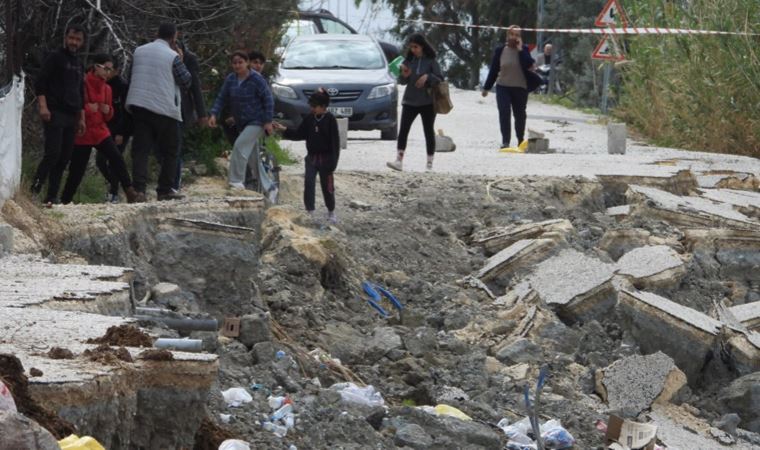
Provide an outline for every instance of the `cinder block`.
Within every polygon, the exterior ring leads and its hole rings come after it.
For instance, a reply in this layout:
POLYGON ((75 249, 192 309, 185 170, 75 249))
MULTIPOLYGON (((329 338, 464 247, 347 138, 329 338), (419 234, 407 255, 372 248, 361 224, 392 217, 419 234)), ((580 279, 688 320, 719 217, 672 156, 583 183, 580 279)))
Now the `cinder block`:
POLYGON ((545 138, 528 138, 528 144, 527 153, 549 153, 549 140, 545 138))
POLYGON ((349 119, 347 118, 337 118, 338 127, 340 139, 340 149, 347 149, 347 135, 348 131, 349 119))
POLYGON ((0 224, 0 254, 13 252, 13 235, 14 229, 10 225, 6 224, 0 224))
POLYGON ((626 145, 627 133, 626 124, 622 123, 609 123, 607 127, 608 135, 608 154, 618 154, 622 155, 626 153, 626 145))

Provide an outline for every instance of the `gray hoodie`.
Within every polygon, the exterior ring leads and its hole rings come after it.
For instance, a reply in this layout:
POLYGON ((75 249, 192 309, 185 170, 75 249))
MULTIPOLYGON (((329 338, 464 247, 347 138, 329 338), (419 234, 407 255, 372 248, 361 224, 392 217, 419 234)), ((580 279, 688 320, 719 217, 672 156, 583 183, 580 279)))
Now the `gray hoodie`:
POLYGON ((399 84, 407 86, 402 101, 402 105, 415 106, 424 106, 432 104, 433 100, 430 89, 444 80, 440 66, 434 58, 429 58, 424 56, 420 58, 405 59, 403 64, 407 66, 411 71, 411 75, 407 78, 400 75, 398 79, 399 84), (417 88, 415 84, 418 79, 425 74, 429 76, 423 88, 417 88))

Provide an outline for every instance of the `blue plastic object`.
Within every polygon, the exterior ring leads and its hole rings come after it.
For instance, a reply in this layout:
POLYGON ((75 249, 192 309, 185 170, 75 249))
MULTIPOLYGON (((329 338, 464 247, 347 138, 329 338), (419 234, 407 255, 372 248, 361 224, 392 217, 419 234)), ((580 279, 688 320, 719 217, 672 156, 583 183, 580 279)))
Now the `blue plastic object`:
POLYGON ((400 311, 403 310, 403 306, 399 300, 389 291, 383 287, 365 280, 362 284, 363 291, 370 297, 367 300, 369 305, 385 318, 388 318, 392 315, 381 306, 382 298, 385 297, 392 305, 396 309, 400 311))

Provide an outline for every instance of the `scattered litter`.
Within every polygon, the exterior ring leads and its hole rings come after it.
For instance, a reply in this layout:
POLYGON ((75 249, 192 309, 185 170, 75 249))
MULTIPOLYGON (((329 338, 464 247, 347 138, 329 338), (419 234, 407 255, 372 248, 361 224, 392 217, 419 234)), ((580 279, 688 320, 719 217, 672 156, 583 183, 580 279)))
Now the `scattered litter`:
POLYGON ((240 440, 234 439, 230 439, 222 442, 218 449, 219 450, 250 450, 250 446, 247 442, 240 440))
POLYGON ((284 351, 280 350, 275 353, 275 357, 278 361, 279 360, 283 359, 286 355, 286 354, 284 351))
POLYGON ((439 404, 434 407, 428 406, 423 406, 417 407, 420 409, 430 414, 438 416, 444 416, 453 417, 465 421, 472 421, 472 418, 460 410, 454 407, 447 405, 443 404, 439 404))
POLYGON ((528 142, 529 141, 525 140, 518 145, 520 146, 514 147, 505 147, 500 149, 499 152, 504 153, 525 153, 528 147, 528 142))
POLYGON ((365 293, 370 297, 367 301, 369 305, 373 308, 385 318, 391 317, 391 314, 382 306, 383 298, 387 299, 393 307, 400 312, 403 310, 403 306, 391 292, 379 285, 366 281, 362 283, 362 287, 365 293))
POLYGON ((235 387, 222 392, 223 397, 228 407, 238 407, 242 404, 251 402, 253 399, 251 395, 243 388, 239 387, 235 387))
POLYGON ((264 429, 273 433, 277 436, 281 438, 287 434, 288 430, 294 428, 295 424, 294 405, 292 400, 286 396, 268 396, 268 403, 273 412, 269 419, 263 421, 261 424, 264 429))
POLYGON ((369 406, 371 407, 378 406, 384 406, 385 402, 381 394, 375 390, 374 386, 370 385, 362 388, 351 382, 347 382, 345 383, 338 383, 331 386, 330 389, 337 391, 341 394, 342 400, 351 403, 369 406))
MULTIPOLYGON (((656 438, 657 425, 645 424, 623 419, 617 416, 613 415, 609 417, 606 434, 606 442, 610 450, 629 450, 633 449, 652 450, 656 448, 655 442, 656 438)), ((596 428, 600 428, 599 421, 596 428)))
POLYGON ((269 393, 270 395, 271 391, 266 385, 259 383, 252 383, 249 385, 249 389, 253 391, 261 391, 268 395, 269 393))
MULTIPOLYGON (((509 449, 537 449, 538 447, 534 439, 529 436, 534 436, 530 418, 526 417, 520 421, 510 425, 506 418, 502 419, 497 425, 504 432, 512 446, 508 446, 509 449)), ((550 449, 559 450, 572 448, 575 444, 575 439, 561 424, 558 420, 549 420, 540 426, 542 444, 544 449, 550 449)))
POLYGON ((231 420, 232 416, 231 414, 222 414, 220 413, 219 415, 221 422, 225 424, 229 424, 231 420))
POLYGON ((62 450, 105 450, 105 448, 95 439, 89 436, 79 437, 73 434, 57 442, 62 450))
POLYGON ((1 380, 0 382, 0 411, 9 411, 16 412, 17 410, 15 402, 9 389, 1 380))

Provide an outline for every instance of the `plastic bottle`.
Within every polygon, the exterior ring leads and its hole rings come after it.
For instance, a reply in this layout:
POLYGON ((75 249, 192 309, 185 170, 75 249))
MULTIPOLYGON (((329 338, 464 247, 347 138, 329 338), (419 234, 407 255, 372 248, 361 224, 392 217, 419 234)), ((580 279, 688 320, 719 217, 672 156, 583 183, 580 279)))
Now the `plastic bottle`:
POLYGON ((282 407, 282 405, 286 403, 287 398, 284 396, 269 396, 268 399, 268 403, 270 407, 270 408, 275 409, 282 407))
POLYGON ((286 427, 286 428, 290 429, 294 427, 295 420, 295 416, 293 414, 290 414, 286 415, 283 421, 286 427))
POLYGON ((293 405, 289 403, 286 403, 276 411, 272 415, 271 419, 273 422, 282 419, 287 416, 287 415, 292 414, 293 409, 293 405))

